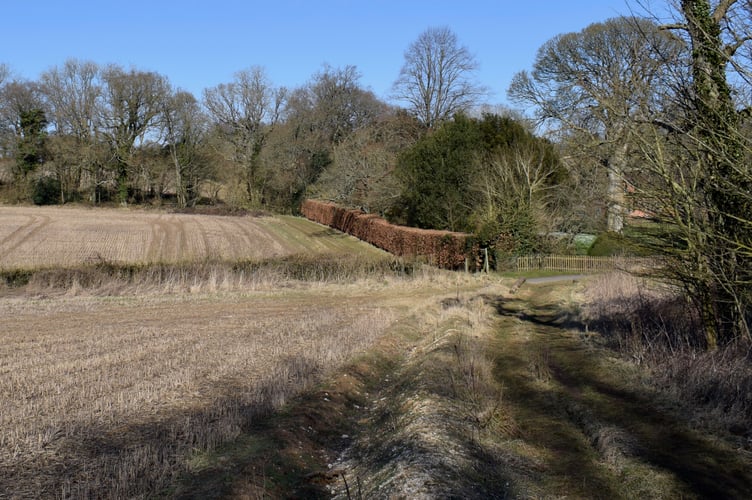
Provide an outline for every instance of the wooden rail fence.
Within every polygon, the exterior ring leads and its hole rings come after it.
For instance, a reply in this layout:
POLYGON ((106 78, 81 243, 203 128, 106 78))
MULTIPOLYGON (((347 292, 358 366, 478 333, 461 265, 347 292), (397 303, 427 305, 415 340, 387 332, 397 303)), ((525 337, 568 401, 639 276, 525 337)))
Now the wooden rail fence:
POLYGON ((637 257, 603 256, 596 257, 590 256, 544 255, 518 256, 515 263, 516 270, 521 271, 540 270, 567 271, 587 273, 608 271, 620 269, 625 270, 632 270, 654 265, 653 259, 637 257))

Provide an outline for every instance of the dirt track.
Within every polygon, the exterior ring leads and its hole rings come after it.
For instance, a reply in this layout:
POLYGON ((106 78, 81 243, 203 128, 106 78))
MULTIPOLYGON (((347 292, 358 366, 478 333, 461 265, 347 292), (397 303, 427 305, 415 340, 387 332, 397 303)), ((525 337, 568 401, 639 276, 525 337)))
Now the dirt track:
POLYGON ((519 427, 516 435, 504 445, 513 455, 505 459, 514 496, 548 496, 552 494, 577 498, 752 498, 752 457, 731 443, 696 428, 682 404, 644 383, 645 373, 638 367, 617 358, 598 344, 598 334, 590 334, 578 320, 576 302, 561 294, 562 284, 529 286, 513 299, 503 299, 496 306, 503 319, 493 348, 497 362, 496 376, 507 388, 507 402, 519 427), (527 462, 532 468, 519 466, 527 462))
MULTIPOLYGON (((578 322, 571 298, 572 284, 545 284, 529 286, 513 296, 488 290, 447 301, 450 310, 436 309, 427 323, 402 323, 403 334, 381 343, 370 355, 263 427, 263 436, 275 438, 279 452, 269 459, 291 470, 302 465, 293 457, 309 456, 297 483, 293 479, 284 491, 331 493, 337 498, 431 498, 752 498, 752 456, 723 438, 698 430, 680 403, 644 384, 640 368, 612 356, 578 322), (486 354, 493 362, 492 374, 500 391, 500 406, 480 406, 495 412, 487 427, 475 429, 469 417, 477 416, 475 399, 458 390, 451 376, 458 346, 484 338, 489 334, 486 354), (480 300, 493 309, 490 332, 464 327, 480 300), (425 337, 403 336, 413 330, 423 330, 425 337), (450 319, 454 310, 459 320, 450 319)), ((237 472, 234 493, 263 492, 247 471, 263 472, 265 466, 251 457, 237 472)))

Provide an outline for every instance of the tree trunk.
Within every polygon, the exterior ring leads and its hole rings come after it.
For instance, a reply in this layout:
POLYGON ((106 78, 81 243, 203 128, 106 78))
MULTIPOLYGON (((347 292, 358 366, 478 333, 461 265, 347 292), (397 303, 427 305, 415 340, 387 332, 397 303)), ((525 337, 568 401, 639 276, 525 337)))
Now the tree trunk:
POLYGON ((607 230, 611 232, 622 233, 624 226, 624 197, 624 182, 622 172, 613 168, 609 168, 608 173, 608 196, 607 219, 607 230))
POLYGON ((727 66, 732 53, 723 42, 721 28, 722 21, 735 1, 722 2, 712 11, 709 0, 682 0, 681 5, 692 47, 694 114, 694 134, 697 138, 697 158, 704 167, 706 174, 703 187, 705 197, 708 222, 707 247, 704 252, 709 266, 707 289, 712 303, 703 308, 703 318, 711 347, 715 341, 726 342, 741 334, 748 334, 744 304, 739 297, 749 298, 750 269, 752 261, 748 252, 739 251, 752 243, 752 231, 748 222, 752 207, 750 196, 752 185, 744 160, 744 148, 739 131, 739 120, 727 79, 727 66))
POLYGON ((171 154, 175 168, 175 176, 176 198, 177 203, 179 208, 185 208, 187 204, 186 190, 182 172, 182 168, 174 144, 171 147, 171 154))
POLYGON ((608 189, 607 230, 611 232, 622 233, 624 226, 626 198, 625 189, 624 172, 626 168, 627 158, 628 146, 626 143, 617 147, 608 162, 608 189))

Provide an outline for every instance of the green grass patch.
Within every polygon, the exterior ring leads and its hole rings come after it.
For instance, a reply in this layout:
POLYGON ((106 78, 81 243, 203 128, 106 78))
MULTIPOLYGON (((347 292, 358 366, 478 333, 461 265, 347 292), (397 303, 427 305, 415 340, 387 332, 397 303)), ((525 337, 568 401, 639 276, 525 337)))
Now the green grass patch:
POLYGON ((647 231, 637 228, 626 229, 624 234, 609 232, 603 233, 598 236, 588 251, 588 256, 633 256, 637 257, 648 256, 651 254, 646 243, 647 231))
POLYGON ((573 247, 575 255, 588 255, 589 250, 593 245, 597 239, 597 235, 583 233, 579 233, 574 236, 572 242, 573 247))
POLYGON ((19 269, 14 270, 6 270, 0 271, 0 278, 5 285, 6 286, 12 288, 19 288, 27 285, 34 274, 34 270, 19 269))
POLYGON ((545 270, 537 270, 515 271, 501 271, 496 274, 503 278, 509 278, 513 279, 520 278, 524 278, 528 279, 533 278, 565 276, 576 274, 582 274, 576 271, 545 270))

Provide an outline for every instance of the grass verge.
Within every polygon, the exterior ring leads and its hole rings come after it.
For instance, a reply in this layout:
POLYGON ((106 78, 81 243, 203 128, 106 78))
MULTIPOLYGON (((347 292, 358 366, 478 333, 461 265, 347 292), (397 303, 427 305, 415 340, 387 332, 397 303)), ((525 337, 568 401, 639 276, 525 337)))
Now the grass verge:
POLYGON ((733 439, 740 448, 752 451, 752 345, 746 340, 742 339, 714 350, 706 350, 705 337, 696 314, 676 291, 647 280, 619 272, 591 280, 584 293, 584 318, 592 329, 600 332, 609 346, 631 361, 646 366, 652 373, 651 386, 670 392, 676 400, 682 402, 686 412, 697 425, 714 433, 722 432, 733 439))
POLYGON ((262 451, 249 459, 229 490, 232 497, 286 496, 332 498, 408 497, 515 498, 745 498, 751 493, 750 458, 721 436, 700 431, 673 397, 645 385, 652 375, 641 366, 621 359, 605 348, 600 336, 585 328, 572 285, 535 285, 512 297, 501 286, 436 298, 393 327, 369 352, 279 414, 272 416, 256 436, 274 436, 276 451, 262 451))
POLYGON ((88 293, 99 295, 112 295, 142 293, 148 290, 177 293, 207 291, 273 288, 291 281, 300 281, 326 283, 346 283, 366 279, 380 279, 413 275, 418 267, 417 263, 387 256, 380 257, 339 254, 324 254, 315 256, 299 255, 261 260, 227 261, 208 260, 170 264, 130 264, 103 262, 71 268, 8 270, 0 271, 0 290, 19 290, 26 293, 53 293, 57 292, 88 293))

